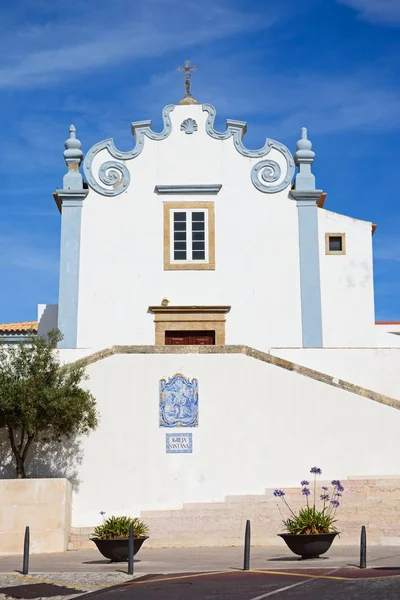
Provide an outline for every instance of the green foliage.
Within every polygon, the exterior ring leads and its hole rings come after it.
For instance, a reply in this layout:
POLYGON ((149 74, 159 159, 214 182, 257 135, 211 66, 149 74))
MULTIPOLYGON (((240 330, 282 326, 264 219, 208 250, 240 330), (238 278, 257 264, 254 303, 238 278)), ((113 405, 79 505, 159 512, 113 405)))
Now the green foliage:
POLYGON ((17 477, 26 477, 25 462, 33 441, 61 441, 72 436, 87 434, 97 427, 98 419, 95 400, 89 392, 81 387, 81 383, 86 379, 84 367, 74 364, 61 366, 56 350, 57 344, 63 337, 58 330, 53 330, 45 337, 31 335, 29 342, 8 346, 0 345, 0 428, 6 429, 15 461, 17 477))
POLYGON ((125 539, 129 537, 129 532, 130 524, 133 524, 133 533, 135 538, 147 536, 149 531, 147 525, 138 518, 132 518, 124 516, 118 517, 111 516, 102 525, 95 527, 93 535, 99 539, 125 539))
POLYGON ((318 510, 313 507, 306 507, 299 510, 298 513, 287 519, 283 521, 286 531, 293 534, 311 534, 335 532, 337 531, 336 527, 332 524, 336 522, 333 514, 328 513, 324 510, 318 510))
POLYGON ((302 487, 301 492, 307 505, 296 513, 291 508, 285 497, 285 492, 280 489, 274 490, 273 495, 281 500, 289 511, 291 516, 282 520, 286 530, 292 534, 310 534, 331 533, 338 532, 334 524, 336 521, 335 517, 337 509, 340 505, 344 490, 344 488, 340 480, 331 480, 331 486, 323 485, 318 493, 322 506, 319 511, 316 507, 317 485, 316 480, 317 476, 323 475, 321 469, 314 466, 309 470, 313 477, 312 485, 313 493, 310 489, 310 481, 304 480, 300 482, 302 487), (312 494, 312 504, 308 499, 312 494))

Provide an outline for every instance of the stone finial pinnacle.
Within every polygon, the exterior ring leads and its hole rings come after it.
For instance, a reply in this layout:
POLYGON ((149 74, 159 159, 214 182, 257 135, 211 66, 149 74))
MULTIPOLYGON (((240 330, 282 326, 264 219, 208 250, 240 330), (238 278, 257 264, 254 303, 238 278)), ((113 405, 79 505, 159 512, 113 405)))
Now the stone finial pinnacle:
POLYGON ((71 123, 69 130, 69 138, 65 141, 65 145, 64 158, 69 170, 73 169, 72 165, 80 165, 83 157, 83 153, 81 149, 82 144, 81 144, 80 140, 76 138, 76 130, 75 126, 71 123))
POLYGON ((69 138, 65 141, 64 146, 65 146, 64 155, 65 162, 68 168, 68 171, 63 179, 64 183, 64 189, 82 189, 83 185, 82 177, 79 171, 79 168, 83 158, 83 153, 81 149, 82 144, 76 136, 76 128, 72 123, 69 128, 69 138))
POLYGON ((308 139, 307 132, 307 128, 302 126, 301 131, 301 138, 297 141, 296 146, 296 151, 295 156, 296 164, 306 161, 304 159, 313 161, 315 154, 312 150, 312 142, 308 139))
POLYGON ((295 164, 299 167, 299 171, 295 179, 295 189, 308 190, 315 190, 315 178, 311 171, 311 167, 315 157, 315 154, 312 149, 312 142, 308 139, 307 128, 302 126, 301 131, 301 136, 296 145, 296 151, 294 155, 295 164))

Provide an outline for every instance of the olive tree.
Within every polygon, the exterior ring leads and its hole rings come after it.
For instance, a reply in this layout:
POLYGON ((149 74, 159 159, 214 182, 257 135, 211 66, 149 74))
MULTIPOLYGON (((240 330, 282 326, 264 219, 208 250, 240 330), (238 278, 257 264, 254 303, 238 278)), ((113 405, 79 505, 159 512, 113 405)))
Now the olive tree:
POLYGON ((56 348, 63 335, 57 330, 52 330, 46 337, 30 335, 28 342, 9 345, 0 345, 0 427, 5 433, 14 457, 17 478, 26 478, 26 459, 34 441, 36 453, 40 447, 40 442, 56 441, 60 443, 71 436, 87 434, 97 427, 98 417, 95 400, 89 391, 81 386, 86 377, 84 367, 78 364, 61 365, 56 348))

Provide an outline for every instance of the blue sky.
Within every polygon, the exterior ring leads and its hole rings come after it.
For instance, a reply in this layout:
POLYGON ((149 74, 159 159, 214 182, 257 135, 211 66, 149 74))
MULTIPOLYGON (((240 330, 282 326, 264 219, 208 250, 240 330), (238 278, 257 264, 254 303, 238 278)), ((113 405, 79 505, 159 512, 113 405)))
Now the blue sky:
POLYGON ((0 300, 0 322, 36 319, 37 303, 57 303, 60 217, 51 194, 61 184, 65 168, 62 154, 70 123, 75 123, 84 151, 101 139, 112 136, 123 151, 132 147, 130 121, 151 118, 155 129, 161 127, 161 109, 168 103, 178 102, 183 94, 183 77, 176 69, 188 57, 199 69, 193 78, 193 95, 201 102, 211 102, 217 109, 217 127, 222 129, 226 118, 248 120, 247 147, 260 147, 266 136, 283 141, 293 152, 301 126, 306 125, 316 153, 315 172, 318 186, 328 193, 325 208, 379 224, 374 236, 376 311, 378 320, 400 320, 400 201, 398 193, 400 120, 400 0, 114 0, 110 2, 103 0, 3 0, 1 7, 0 52, 1 135, 0 270, 2 289, 0 300))

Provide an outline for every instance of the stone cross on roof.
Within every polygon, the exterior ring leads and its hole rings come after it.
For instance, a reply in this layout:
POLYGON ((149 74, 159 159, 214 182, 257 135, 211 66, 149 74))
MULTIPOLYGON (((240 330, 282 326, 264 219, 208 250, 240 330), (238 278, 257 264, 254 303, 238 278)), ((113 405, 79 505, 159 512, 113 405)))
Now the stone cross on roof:
POLYGON ((197 71, 197 67, 190 65, 190 60, 186 59, 184 63, 184 67, 179 66, 177 71, 183 71, 184 73, 185 96, 178 104, 197 104, 197 102, 192 96, 190 90, 191 81, 190 80, 191 76, 191 72, 197 71))

